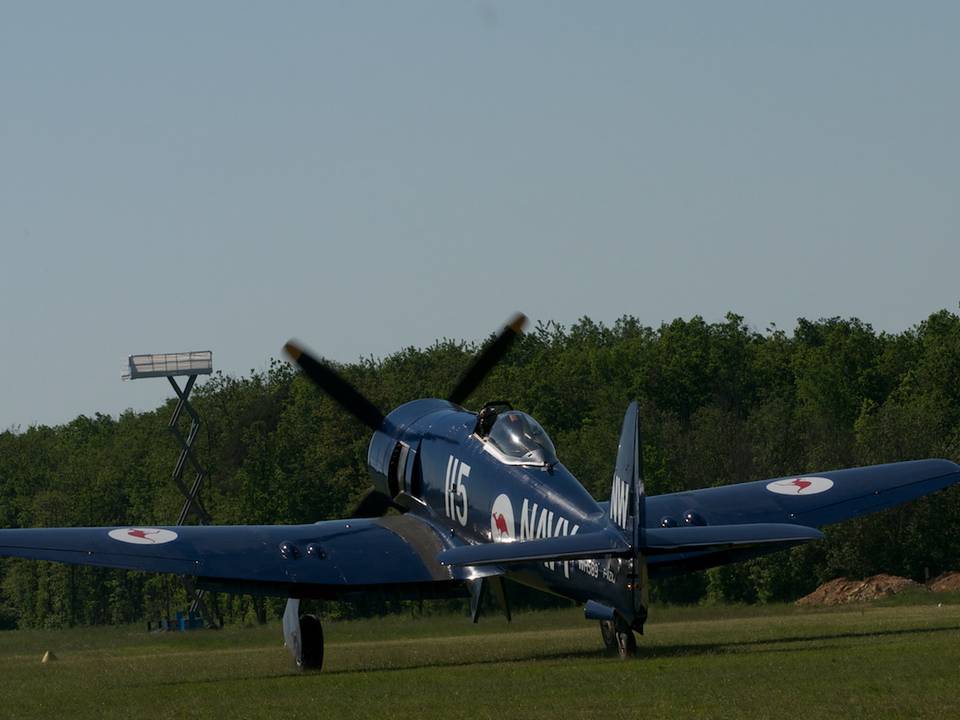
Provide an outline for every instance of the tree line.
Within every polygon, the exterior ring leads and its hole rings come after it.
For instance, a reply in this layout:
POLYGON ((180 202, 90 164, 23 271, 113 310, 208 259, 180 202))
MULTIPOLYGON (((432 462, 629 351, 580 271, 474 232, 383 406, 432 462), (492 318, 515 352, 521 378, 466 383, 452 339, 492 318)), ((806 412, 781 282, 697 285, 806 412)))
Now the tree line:
MULTIPOLYGON (((774 326, 759 332, 734 313, 713 324, 697 316, 650 327, 627 315, 608 326, 585 318, 570 327, 542 322, 521 338, 466 405, 476 408, 487 400, 504 398, 536 417, 552 436, 562 461, 599 500, 608 499, 620 423, 628 401, 640 400, 645 480, 649 495, 820 470, 928 457, 960 458, 960 316, 944 309, 900 333, 879 332, 856 318, 800 319, 790 334, 774 326)), ((209 475, 202 498, 217 524, 300 523, 345 516, 368 489, 365 464, 369 432, 285 363, 275 360, 265 369, 240 378, 218 373, 196 387, 192 398, 204 422, 196 450, 209 475)), ((169 478, 177 448, 167 430, 173 400, 154 411, 78 417, 65 425, 9 429, 0 435, 0 527, 172 524, 183 501, 169 478)), ((889 572, 921 580, 960 565, 960 487, 900 507, 826 529, 827 540, 737 565, 658 582, 652 588, 652 599, 665 602, 763 602, 795 599, 829 578, 889 572)), ((187 602, 178 582, 165 576, 8 559, 0 561, 0 628, 129 622, 164 616, 187 602)), ((475 343, 444 340, 425 348, 409 347, 388 356, 338 366, 344 375, 385 411, 416 397, 445 397, 477 348, 475 343)), ((283 601, 220 595, 218 604, 229 622, 280 614, 283 601)), ((365 607, 330 604, 328 614, 362 614, 384 610, 382 602, 365 607)), ((529 593, 518 593, 521 602, 536 602, 529 593)))

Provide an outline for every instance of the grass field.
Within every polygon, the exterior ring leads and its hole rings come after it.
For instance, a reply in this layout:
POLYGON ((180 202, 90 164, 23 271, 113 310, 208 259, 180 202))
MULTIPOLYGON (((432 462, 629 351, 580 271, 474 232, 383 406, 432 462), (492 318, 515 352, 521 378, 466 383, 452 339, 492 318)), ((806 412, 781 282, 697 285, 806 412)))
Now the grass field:
POLYGON ((748 608, 673 608, 657 611, 640 642, 639 658, 626 662, 604 655, 596 623, 586 623, 577 610, 520 614, 509 627, 500 617, 486 617, 475 627, 463 618, 401 618, 326 624, 327 652, 323 674, 297 674, 282 646, 279 626, 149 635, 140 627, 0 632, 0 718, 353 718, 509 718, 792 717, 960 717, 960 597, 916 598, 916 602, 803 612, 789 605, 748 608), (43 666, 39 659, 51 649, 59 659, 43 666))

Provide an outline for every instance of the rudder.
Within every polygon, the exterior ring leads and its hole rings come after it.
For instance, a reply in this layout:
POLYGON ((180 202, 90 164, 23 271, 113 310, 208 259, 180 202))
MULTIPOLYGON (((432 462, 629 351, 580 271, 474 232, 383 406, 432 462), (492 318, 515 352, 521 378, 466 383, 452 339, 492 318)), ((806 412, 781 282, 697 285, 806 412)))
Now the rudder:
POLYGON ((643 547, 640 535, 644 526, 644 517, 645 493, 643 479, 639 429, 639 405, 634 401, 629 404, 625 414, 621 431, 613 479, 609 509, 609 518, 626 533, 628 541, 634 548, 643 547))
POLYGON ((630 597, 624 598, 632 610, 629 624, 641 633, 647 613, 648 597, 648 583, 646 562, 641 552, 645 542, 645 491, 643 476, 638 402, 634 401, 629 404, 624 416, 620 437, 611 492, 609 514, 610 520, 623 531, 631 549, 628 573, 623 591, 630 597))

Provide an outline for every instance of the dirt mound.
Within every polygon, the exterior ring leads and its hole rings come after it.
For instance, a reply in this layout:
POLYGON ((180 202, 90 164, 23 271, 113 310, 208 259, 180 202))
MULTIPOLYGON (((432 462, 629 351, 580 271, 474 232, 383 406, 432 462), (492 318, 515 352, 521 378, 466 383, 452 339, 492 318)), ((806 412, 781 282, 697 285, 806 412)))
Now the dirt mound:
POLYGON ((823 584, 810 594, 796 601, 798 606, 835 605, 856 602, 863 602, 885 597, 913 588, 923 588, 924 586, 909 579, 901 577, 882 574, 873 576, 864 580, 852 580, 845 578, 838 578, 823 584))
POLYGON ((956 592, 960 591, 960 572, 954 571, 950 571, 942 574, 930 582, 928 586, 931 591, 938 592, 956 592))

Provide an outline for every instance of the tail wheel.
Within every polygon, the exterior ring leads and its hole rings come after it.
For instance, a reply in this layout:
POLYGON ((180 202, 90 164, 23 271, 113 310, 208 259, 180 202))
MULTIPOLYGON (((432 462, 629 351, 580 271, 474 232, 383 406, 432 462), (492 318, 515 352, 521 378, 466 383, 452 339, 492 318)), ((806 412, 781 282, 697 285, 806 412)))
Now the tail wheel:
POLYGON ((318 616, 310 614, 300 615, 301 654, 297 661, 298 666, 305 670, 320 670, 323 664, 324 648, 322 626, 318 616))
POLYGON ((618 651, 617 633, 613 621, 605 620, 601 620, 599 624, 602 638, 605 647, 608 652, 613 653, 618 651))
POLYGON ((611 653, 615 653, 622 659, 633 657, 636 653, 637 645, 634 631, 623 621, 619 617, 614 620, 604 620, 600 621, 601 636, 606 650, 611 653))
POLYGON ((617 619, 615 631, 616 639, 616 645, 618 654, 621 659, 627 659, 635 656, 637 648, 636 638, 633 630, 624 621, 617 619))
POLYGON ((617 648, 618 654, 621 659, 627 659, 636 656, 637 645, 635 635, 631 629, 617 631, 617 648))

